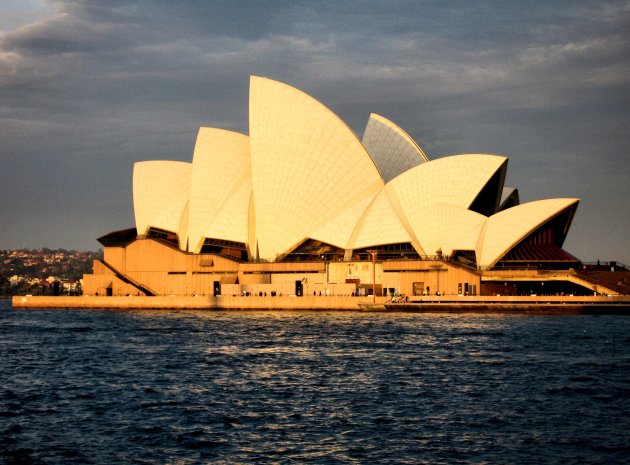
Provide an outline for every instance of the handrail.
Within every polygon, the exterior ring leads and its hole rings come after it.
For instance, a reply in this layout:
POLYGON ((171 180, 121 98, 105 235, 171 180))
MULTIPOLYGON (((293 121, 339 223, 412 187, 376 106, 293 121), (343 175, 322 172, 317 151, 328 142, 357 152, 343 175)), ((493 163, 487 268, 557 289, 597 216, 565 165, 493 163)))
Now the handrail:
POLYGON ((120 279, 124 282, 133 286, 144 293, 148 296, 154 296, 158 294, 146 286, 134 280, 128 276, 121 273, 114 267, 108 263, 104 260, 99 260, 109 269, 120 279))
MULTIPOLYGON (((307 260, 285 260, 293 254, 287 254, 285 255, 279 255, 275 258, 253 258, 248 260, 248 263, 269 263, 282 262, 286 263, 291 262, 333 262, 331 263, 340 262, 354 262, 367 261, 365 260, 358 260, 354 258, 348 258, 337 255, 342 258, 338 260, 323 260, 319 259, 307 260)), ((450 263, 460 263, 449 258, 449 257, 437 255, 418 255, 414 257, 404 257, 406 256, 382 258, 380 260, 377 254, 377 262, 398 261, 417 261, 421 260, 432 261, 442 261, 450 263)))
POLYGON ((622 263, 618 261, 610 260, 612 261, 607 261, 601 262, 603 261, 591 262, 582 262, 582 264, 588 267, 593 267, 598 266, 609 267, 613 266, 616 268, 622 268, 627 271, 630 271, 630 266, 622 263))
POLYGON ((622 295, 626 295, 627 291, 624 287, 619 285, 619 283, 607 282, 603 280, 597 278, 587 273, 579 272, 575 275, 583 280, 595 285, 607 288, 616 292, 622 295))

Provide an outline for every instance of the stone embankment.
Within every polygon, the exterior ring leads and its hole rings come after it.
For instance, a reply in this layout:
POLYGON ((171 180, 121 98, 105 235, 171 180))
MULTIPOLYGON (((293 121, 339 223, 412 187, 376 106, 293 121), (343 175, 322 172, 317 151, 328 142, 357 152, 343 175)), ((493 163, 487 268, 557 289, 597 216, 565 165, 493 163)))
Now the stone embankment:
MULTIPOLYGON (((258 310, 288 310, 313 309, 358 310, 361 303, 372 302, 372 297, 332 296, 236 296, 148 296, 83 296, 73 297, 59 296, 55 297, 39 296, 15 296, 12 302, 13 308, 58 308, 109 309, 194 309, 217 310, 245 309, 258 310)), ((377 303, 383 303, 388 299, 384 297, 377 297, 377 303)))
POLYGON ((597 313, 630 314, 630 296, 458 296, 415 297, 410 301, 391 302, 387 297, 377 297, 374 303, 372 296, 363 297, 341 296, 232 296, 157 296, 153 297, 137 296, 80 296, 76 297, 60 296, 15 296, 11 302, 14 309, 110 309, 114 310, 135 309, 188 309, 211 310, 355 310, 388 312, 500 313, 574 314, 587 313, 597 313))

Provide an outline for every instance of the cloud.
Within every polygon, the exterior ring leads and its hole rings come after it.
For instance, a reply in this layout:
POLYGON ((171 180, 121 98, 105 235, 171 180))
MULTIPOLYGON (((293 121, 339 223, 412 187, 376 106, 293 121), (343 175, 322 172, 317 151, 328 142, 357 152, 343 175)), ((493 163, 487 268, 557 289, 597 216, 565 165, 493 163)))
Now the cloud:
MULTIPOLYGON (((74 211, 71 230, 86 231, 76 218, 85 218, 103 233, 131 221, 130 174, 133 160, 163 158, 190 160, 198 126, 213 126, 247 132, 248 116, 247 87, 249 74, 263 75, 295 85, 331 107, 360 135, 371 111, 386 115, 407 130, 432 157, 465 152, 503 153, 511 157, 509 176, 527 199, 529 186, 548 186, 544 196, 574 195, 597 199, 593 206, 582 204, 587 218, 597 209, 619 217, 627 214, 604 203, 608 192, 591 175, 619 182, 627 170, 630 47, 626 31, 630 18, 630 2, 532 1, 439 2, 435 1, 246 1, 56 0, 32 16, 35 20, 6 28, 0 35, 0 135, 4 166, 0 178, 0 196, 13 198, 18 206, 13 212, 0 211, 0 222, 20 223, 26 216, 40 214, 43 207, 37 198, 53 197, 74 211), (127 205, 117 217, 113 205, 127 205), (9 183, 9 179, 25 179, 26 183, 9 183), (107 195, 94 196, 95 189, 107 195)), ((46 236, 29 229, 33 243, 69 240, 95 245, 94 238, 77 234, 46 236)), ((619 187, 613 195, 628 199, 629 187, 619 187)), ((598 253, 596 244, 590 246, 588 258, 598 253)), ((20 234, 4 235, 7 244, 20 234)))

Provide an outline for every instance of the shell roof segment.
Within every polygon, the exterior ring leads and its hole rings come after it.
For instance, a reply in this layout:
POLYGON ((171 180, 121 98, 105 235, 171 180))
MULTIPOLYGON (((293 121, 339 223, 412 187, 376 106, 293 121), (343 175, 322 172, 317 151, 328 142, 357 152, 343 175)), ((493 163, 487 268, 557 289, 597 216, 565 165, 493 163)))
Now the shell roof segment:
POLYGON ((438 205, 436 210, 438 218, 439 227, 442 238, 442 242, 441 249, 444 256, 448 256, 452 255, 454 251, 475 251, 478 237, 485 223, 487 217, 476 212, 466 209, 449 205, 438 205))
POLYGON ((568 198, 559 198, 536 201, 518 205, 502 211, 488 218, 479 236, 476 251, 477 263, 479 267, 490 268, 523 239, 537 228, 567 209, 576 208, 580 199, 568 198))
POLYGON ((412 242, 412 238, 396 213, 390 199, 386 189, 383 188, 366 210, 361 220, 357 225, 347 249, 359 249, 381 245, 412 242))
POLYGON ((507 157, 492 155, 470 154, 445 157, 419 165, 402 174, 386 185, 395 209, 414 237, 414 245, 422 255, 435 255, 442 247, 443 232, 440 226, 440 218, 439 209, 442 204, 467 210, 479 193, 493 176, 507 161, 507 157))
POLYGON ((319 227, 310 234, 311 238, 345 249, 352 249, 351 242, 351 238, 357 224, 374 198, 370 196, 366 196, 361 198, 352 206, 341 213, 331 218, 329 222, 319 227))
POLYGON ((418 165, 429 161, 426 155, 414 140, 403 130, 393 122, 379 115, 372 113, 369 119, 363 135, 362 142, 377 166, 383 179, 387 183, 400 174, 418 165))
POLYGON ((499 211, 504 210, 513 206, 520 204, 520 201, 518 189, 513 187, 504 187, 502 191, 501 197, 499 205, 499 211))
POLYGON ((250 81, 250 133, 253 193, 255 207, 257 244, 261 258, 271 258, 288 252, 319 228, 366 197, 373 197, 383 186, 383 182, 372 160, 356 136, 332 111, 308 95, 288 85, 265 78, 252 77, 250 81))
POLYGON ((142 235, 147 234, 148 228, 153 227, 180 234, 180 247, 185 244, 181 235, 181 228, 186 222, 186 213, 190 189, 191 163, 172 161, 157 160, 134 163, 133 178, 133 190, 134 210, 137 232, 142 235))
POLYGON ((251 172, 249 146, 249 137, 239 133, 219 129, 202 127, 199 131, 193 157, 190 193, 189 222, 188 230, 190 251, 199 253, 205 238, 221 239, 245 243, 248 241, 248 212, 251 194, 251 172))

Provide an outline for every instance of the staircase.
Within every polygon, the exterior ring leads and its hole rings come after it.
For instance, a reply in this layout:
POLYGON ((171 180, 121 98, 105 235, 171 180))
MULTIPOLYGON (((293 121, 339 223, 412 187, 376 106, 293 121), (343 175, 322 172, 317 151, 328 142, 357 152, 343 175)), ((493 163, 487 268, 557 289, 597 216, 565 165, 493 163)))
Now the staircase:
POLYGON ((125 283, 133 286, 143 293, 148 296, 154 296, 158 294, 146 286, 121 273, 115 268, 104 260, 100 260, 100 262, 113 272, 116 277, 125 283))
MULTIPOLYGON (((608 281, 599 279, 592 273, 587 274, 570 270, 533 270, 514 272, 499 270, 491 270, 483 273, 482 278, 482 282, 501 281, 509 282, 520 281, 567 281, 588 289, 599 294, 608 294, 612 295, 627 294, 624 290, 608 281)), ((618 275, 621 273, 614 273, 618 275)))
POLYGON ((582 279, 600 287, 609 288, 611 294, 630 295, 630 272, 625 269, 622 271, 597 271, 579 272, 575 274, 582 279))

